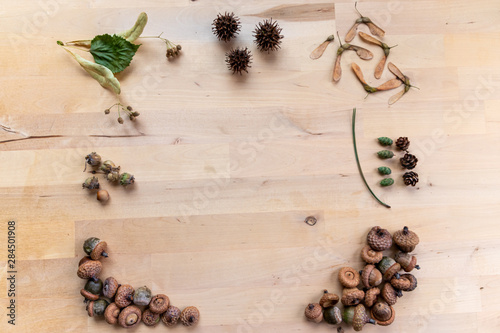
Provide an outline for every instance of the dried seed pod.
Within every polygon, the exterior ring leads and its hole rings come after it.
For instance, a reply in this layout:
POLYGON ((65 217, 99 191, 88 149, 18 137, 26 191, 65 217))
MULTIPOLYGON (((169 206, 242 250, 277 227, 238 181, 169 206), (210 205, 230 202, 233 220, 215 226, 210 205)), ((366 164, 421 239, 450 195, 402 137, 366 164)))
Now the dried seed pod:
POLYGON ((407 153, 403 156, 405 157, 400 158, 400 162, 402 167, 407 169, 410 170, 415 168, 417 164, 418 160, 418 158, 414 155, 407 153))
POLYGON ((352 325, 355 331, 360 331, 363 329, 364 325, 368 323, 375 324, 375 321, 369 317, 366 313, 366 309, 365 309, 364 305, 360 304, 355 307, 348 307, 344 308, 343 317, 343 321, 348 324, 352 325))
POLYGON ((380 289, 375 287, 366 291, 365 294, 364 302, 365 306, 369 308, 373 306, 373 305, 377 300, 378 296, 380 293, 380 289))
POLYGON ((106 175, 106 179, 110 182, 116 182, 120 180, 120 175, 118 171, 111 171, 106 175))
POLYGON ((389 146, 393 144, 393 140, 387 137, 380 137, 379 136, 378 141, 382 146, 389 146))
POLYGON ((361 252, 361 257, 366 263, 371 264, 375 264, 381 261, 383 256, 383 252, 373 250, 369 245, 365 245, 367 246, 364 246, 361 252))
POLYGON ((373 250, 378 251, 384 251, 392 246, 392 237, 388 230, 380 228, 379 226, 374 226, 370 231, 367 236, 367 243, 373 250))
POLYGON ((394 155, 395 154, 391 151, 387 150, 382 150, 378 152, 377 153, 378 157, 382 159, 388 159, 393 157, 394 155))
POLYGON ((160 294, 153 296, 149 304, 149 307, 152 312, 160 314, 164 313, 168 309, 170 301, 169 300, 168 296, 163 294, 160 294))
POLYGON ((337 307, 336 306, 332 306, 324 309, 323 316, 325 322, 332 325, 336 325, 341 323, 342 321, 342 314, 341 310, 337 307))
POLYGON ((403 151, 407 151, 410 144, 410 142, 407 137, 400 137, 396 140, 396 144, 395 142, 397 148, 403 151))
POLYGON ((390 305, 392 306, 392 305, 396 304, 397 300, 398 297, 402 297, 402 292, 399 290, 394 289, 392 285, 390 283, 386 283, 382 289, 381 294, 382 298, 390 305))
POLYGON ((193 326, 197 324, 199 320, 200 314, 197 308, 193 306, 189 306, 182 310, 180 319, 183 325, 186 326, 193 326))
POLYGON ((96 279, 97 277, 100 273, 102 269, 102 265, 100 261, 94 260, 88 260, 79 266, 77 273, 78 277, 82 279, 96 279))
POLYGON ((392 324, 395 318, 395 312, 392 306, 391 306, 385 302, 380 301, 375 304, 371 310, 371 317, 375 320, 378 325, 385 326, 392 324))
POLYGON ((86 188, 90 190, 97 190, 100 188, 100 184, 99 183, 98 178, 97 178, 93 176, 86 179, 84 183, 82 184, 82 188, 86 188))
POLYGON ((111 299, 112 298, 114 297, 119 286, 118 282, 117 281, 114 277, 108 277, 104 282, 102 291, 104 296, 111 299))
POLYGON ((324 308, 326 308, 331 307, 339 302, 339 296, 333 293, 329 293, 325 288, 324 293, 319 302, 320 305, 324 308))
POLYGON ((101 162, 101 158, 100 155, 95 152, 91 152, 93 153, 88 154, 85 158, 86 163, 91 166, 96 167, 94 166, 99 166, 101 162))
POLYGON ((378 170, 379 174, 384 175, 388 175, 392 173, 391 169, 388 167, 382 166, 378 168, 378 170))
POLYGON ((100 256, 108 257, 108 254, 106 252, 107 247, 107 243, 103 241, 96 237, 91 237, 87 239, 86 239, 84 243, 83 248, 86 254, 90 255, 91 259, 96 260, 100 259, 102 257, 100 256))
POLYGON ((232 74, 238 73, 241 75, 243 71, 248 73, 248 68, 250 68, 251 61, 252 57, 251 52, 246 47, 245 49, 241 48, 231 49, 226 55, 226 61, 228 68, 234 73, 232 74))
POLYGON ((365 294, 362 290, 355 288, 345 288, 343 291, 343 295, 341 299, 342 304, 345 306, 353 306, 361 303, 364 299, 365 294))
POLYGON ((99 279, 91 279, 89 280, 88 280, 84 287, 80 292, 82 296, 89 300, 94 301, 98 300, 100 295, 103 288, 103 284, 101 280, 99 279))
POLYGON ((224 16, 219 13, 212 23, 212 31, 217 37, 220 41, 228 42, 239 33, 241 27, 239 18, 232 13, 225 12, 224 16))
POLYGON ((412 252, 418 244, 419 242, 419 238, 417 234, 412 231, 409 230, 407 226, 406 226, 401 230, 395 232, 393 237, 394 241, 399 249, 404 252, 412 252))
POLYGON ((368 288, 375 287, 381 284, 383 279, 382 274, 374 265, 366 265, 360 274, 361 276, 361 280, 365 288, 370 289, 368 288))
POLYGON ((394 275, 398 280, 400 276, 398 272, 402 269, 399 263, 395 262, 392 258, 384 256, 381 261, 377 264, 377 267, 383 275, 384 279, 384 280, 389 281, 394 275))
POLYGON ((134 289, 131 285, 125 284, 119 287, 116 292, 115 297, 115 302, 118 307, 123 308, 128 307, 132 302, 133 301, 134 289))
POLYGON ((112 303, 108 305, 104 313, 104 317, 107 323, 112 325, 117 323, 118 322, 118 318, 121 310, 115 303, 112 303))
POLYGON ((135 177, 131 174, 128 173, 124 173, 120 175, 120 185, 125 186, 127 186, 133 184, 135 181, 135 177))
POLYGON ((160 319, 160 314, 152 312, 150 309, 146 309, 143 313, 142 315, 142 319, 143 323, 147 326, 155 326, 159 323, 160 319))
POLYGON ((411 172, 406 172, 403 176, 404 184, 407 186, 414 186, 418 183, 419 179, 418 180, 418 175, 416 172, 410 171, 411 172))
POLYGON ((147 306, 150 302, 152 297, 152 293, 150 289, 146 286, 144 286, 136 289, 134 293, 133 299, 133 303, 136 305, 141 306, 147 306))
POLYGON ((257 47, 260 51, 267 52, 278 50, 280 47, 281 39, 283 39, 283 35, 280 34, 282 30, 276 21, 273 22, 271 18, 271 20, 265 20, 257 25, 254 31, 255 42, 257 45, 257 47))
POLYGON ((395 256, 395 261, 398 262, 405 271, 406 272, 411 272, 414 268, 418 270, 421 268, 418 264, 417 266, 417 257, 406 252, 398 251, 395 256))
POLYGON ((87 305, 87 310, 88 314, 90 317, 99 316, 103 316, 107 307, 109 304, 108 300, 102 299, 97 299, 99 300, 89 302, 87 305))
POLYGON ((119 172, 120 168, 120 166, 116 167, 116 166, 113 161, 109 160, 107 160, 103 162, 100 168, 100 170, 104 172, 105 173, 109 173, 113 171, 115 171, 119 172))
POLYGON ((398 279, 392 278, 390 282, 393 287, 402 291, 409 292, 414 290, 417 286, 417 279, 411 274, 404 274, 398 279))
POLYGON ((338 277, 340 282, 344 287, 349 288, 353 288, 357 286, 359 284, 360 280, 360 276, 358 272, 354 269, 350 267, 343 267, 339 272, 339 273, 338 277))
POLYGON ((390 186, 394 184, 394 179, 392 178, 386 178, 380 181, 380 185, 384 187, 390 186))
POLYGON ((168 327, 176 325, 180 317, 181 313, 180 309, 174 306, 170 305, 169 305, 167 309, 163 314, 161 317, 163 323, 168 327))
POLYGON ((130 305, 121 310, 121 311, 118 318, 119 325, 125 328, 131 328, 137 326, 141 321, 142 314, 140 309, 136 306, 134 305, 130 305))
POLYGON ((320 304, 318 303, 310 303, 305 309, 305 316, 307 320, 312 322, 319 323, 323 320, 323 310, 320 304))

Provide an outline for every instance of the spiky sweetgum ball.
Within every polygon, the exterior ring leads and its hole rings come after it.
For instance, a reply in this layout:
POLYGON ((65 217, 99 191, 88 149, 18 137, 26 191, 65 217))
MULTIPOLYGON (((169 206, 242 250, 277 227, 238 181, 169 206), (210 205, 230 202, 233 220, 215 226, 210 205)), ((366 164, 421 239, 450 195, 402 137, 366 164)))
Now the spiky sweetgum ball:
POLYGON ((268 52, 278 50, 280 47, 281 39, 283 39, 283 35, 281 35, 282 28, 280 28, 277 22, 271 19, 259 23, 256 27, 254 31, 255 42, 259 50, 263 52, 268 52))
POLYGON ((243 49, 238 47, 237 49, 233 49, 226 54, 226 62, 230 70, 232 70, 233 74, 236 73, 242 74, 242 70, 248 73, 248 68, 250 67, 251 59, 251 53, 247 48, 243 49))
POLYGON ((239 33, 241 27, 240 22, 238 17, 233 14, 235 13, 229 13, 227 12, 223 15, 219 13, 212 23, 212 31, 220 41, 228 42, 229 41, 239 33))

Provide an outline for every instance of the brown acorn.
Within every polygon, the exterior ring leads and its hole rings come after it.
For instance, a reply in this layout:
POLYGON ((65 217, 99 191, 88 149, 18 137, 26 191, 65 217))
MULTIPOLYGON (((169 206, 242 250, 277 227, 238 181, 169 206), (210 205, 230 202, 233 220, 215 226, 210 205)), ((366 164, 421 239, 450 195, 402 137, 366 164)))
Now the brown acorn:
POLYGON ((340 282, 344 287, 349 288, 353 288, 357 286, 360 282, 360 276, 358 272, 353 268, 349 267, 344 267, 339 270, 338 278, 340 282))
POLYGON ((180 309, 174 306, 170 305, 169 305, 167 309, 163 314, 161 317, 163 323, 168 327, 170 327, 176 325, 181 315, 181 313, 180 309))
POLYGON ((369 289, 365 292, 365 296, 364 301, 365 306, 369 308, 373 306, 373 305, 377 300, 378 296, 380 293, 380 289, 376 287, 369 289))
POLYGON ((377 267, 383 275, 384 280, 388 281, 392 279, 393 276, 395 276, 398 280, 400 276, 398 272, 402 269, 399 263, 395 262, 392 258, 384 256, 381 261, 377 264, 377 267))
POLYGON ((407 226, 406 226, 401 230, 399 230, 395 232, 393 237, 394 241, 399 249, 404 252, 412 252, 415 248, 419 242, 419 238, 417 234, 412 231, 409 230, 407 226))
POLYGON ((395 261, 398 262, 405 271, 406 272, 411 272, 414 268, 418 270, 421 268, 418 264, 417 266, 417 257, 406 252, 398 251, 395 256, 395 261))
POLYGON ((100 261, 96 260, 87 260, 80 265, 77 272, 78 277, 82 279, 96 279, 100 273, 102 269, 102 265, 100 261))
POLYGON ((135 290, 134 289, 131 285, 125 284, 119 287, 116 292, 115 297, 115 302, 118 307, 123 308, 127 307, 132 303, 135 290))
POLYGON ((353 306, 361 303, 364 299, 365 295, 364 291, 361 290, 357 288, 347 288, 343 290, 343 294, 341 300, 342 304, 345 306, 353 306))
POLYGON ((228 42, 239 33, 241 27, 239 18, 233 13, 224 12, 226 13, 223 15, 219 13, 212 23, 212 31, 217 37, 220 41, 228 42))
POLYGON ((103 241, 96 237, 91 237, 87 239, 86 239, 83 245, 83 248, 86 254, 90 256, 92 260, 97 260, 101 258, 101 256, 106 257, 108 257, 108 254, 106 252, 107 246, 107 242, 103 241))
POLYGON ((238 73, 241 75, 243 71, 248 73, 248 68, 250 68, 251 61, 252 57, 251 52, 246 47, 245 49, 241 48, 231 49, 226 55, 226 62, 229 69, 234 73, 232 74, 238 73))
POLYGON ((417 279, 411 274, 408 273, 406 274, 401 275, 400 279, 398 279, 392 278, 390 282, 393 287, 402 291, 409 292, 414 290, 417 286, 417 279))
POLYGON ((368 288, 375 287, 381 284, 383 279, 381 272, 373 265, 366 265, 362 271, 360 272, 361 276, 361 280, 365 288, 368 288))
POLYGON ((392 306, 391 306, 385 302, 380 301, 375 304, 371 310, 371 317, 375 320, 378 325, 385 326, 392 324, 395 318, 395 312, 392 306))
POLYGON ((383 256, 383 252, 373 250, 369 245, 365 245, 367 246, 364 246, 361 252, 361 257, 366 263, 370 264, 374 264, 379 263, 383 256))
POLYGON ((408 137, 400 137, 396 140, 395 144, 397 148, 403 151, 407 151, 410 144, 410 142, 408 139, 408 137))
POLYGON ((257 25, 254 31, 255 42, 257 45, 257 47, 260 51, 267 52, 278 50, 280 47, 281 39, 283 39, 283 35, 280 34, 282 30, 279 26, 277 22, 271 20, 265 20, 257 25))
POLYGON ((159 323, 160 319, 160 314, 152 312, 150 309, 146 309, 142 314, 142 319, 143 323, 147 326, 155 326, 159 323))
POLYGON ((112 303, 108 305, 104 313, 104 315, 105 319, 108 324, 116 324, 118 321, 118 317, 120 313, 121 309, 114 303, 112 303))
POLYGON ((95 301, 99 299, 99 295, 101 294, 103 285, 102 281, 99 279, 91 279, 89 280, 88 280, 84 287, 80 292, 81 294, 86 300, 95 301))
POLYGON ((78 264, 78 267, 83 264, 83 263, 87 261, 92 260, 89 256, 86 256, 82 258, 81 259, 78 264))
POLYGON ((119 325, 125 328, 131 328, 137 326, 141 321, 142 315, 141 311, 137 306, 133 305, 129 305, 121 310, 120 315, 119 313, 118 319, 119 325))
POLYGON ((119 285, 117 281, 114 277, 109 277, 104 281, 103 288, 103 295, 106 297, 111 299, 112 298, 115 296, 116 292, 118 289, 119 285))
POLYGON ((103 299, 99 299, 95 301, 90 301, 87 305, 87 310, 89 317, 99 316, 103 316, 105 312, 105 310, 109 304, 108 300, 103 299))
POLYGON ((366 309, 365 309, 364 305, 360 304, 355 307, 348 307, 344 308, 343 317, 343 321, 347 323, 352 325, 355 331, 361 331, 365 324, 369 323, 371 324, 375 324, 375 321, 369 317, 366 313, 366 309))
POLYGON ((384 300, 390 305, 392 306, 392 305, 396 304, 397 300, 398 297, 402 297, 402 292, 399 290, 394 289, 392 285, 389 283, 385 283, 384 287, 382 288, 381 295, 384 300))
POLYGON ((323 310, 320 304, 318 303, 310 303, 305 309, 305 316, 307 320, 312 322, 319 323, 323 320, 323 310))
POLYGON ((181 322, 184 326, 193 326, 197 324, 199 320, 200 315, 199 311, 196 307, 192 306, 189 306, 182 310, 180 318, 181 322))
POLYGON ((333 293, 329 293, 325 288, 324 293, 319 302, 320 305, 324 308, 326 308, 331 307, 339 302, 339 296, 333 293))
POLYGON ((160 314, 164 313, 168 309, 170 301, 169 300, 168 296, 167 296, 163 294, 159 294, 154 296, 153 296, 149 304, 149 308, 152 312, 160 314))
POLYGON ((392 237, 390 233, 385 229, 380 228, 379 226, 374 226, 370 231, 367 236, 367 242, 370 247, 375 251, 384 251, 392 246, 392 237))

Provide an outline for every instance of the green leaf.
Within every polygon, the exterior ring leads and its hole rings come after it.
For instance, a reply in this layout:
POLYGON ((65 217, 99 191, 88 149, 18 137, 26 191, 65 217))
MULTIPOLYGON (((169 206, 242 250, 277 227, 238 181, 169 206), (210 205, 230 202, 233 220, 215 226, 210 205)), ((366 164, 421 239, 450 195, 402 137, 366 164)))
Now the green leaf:
POLYGON ((108 68, 114 73, 117 73, 122 71, 129 66, 132 59, 140 45, 135 45, 120 36, 105 34, 96 36, 91 42, 90 53, 93 55, 95 62, 108 68))

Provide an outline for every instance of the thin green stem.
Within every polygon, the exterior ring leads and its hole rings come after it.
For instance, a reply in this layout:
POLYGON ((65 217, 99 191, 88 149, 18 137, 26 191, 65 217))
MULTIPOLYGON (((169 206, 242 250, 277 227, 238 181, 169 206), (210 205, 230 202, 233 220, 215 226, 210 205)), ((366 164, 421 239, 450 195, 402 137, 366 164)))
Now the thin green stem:
POLYGON ((392 207, 378 199, 377 197, 371 189, 368 184, 365 178, 359 161, 356 142, 355 131, 355 130, 356 108, 353 109, 352 124, 352 131, 353 143, 355 155, 356 160, 359 172, 364 183, 373 197, 382 205, 388 208, 392 207))

